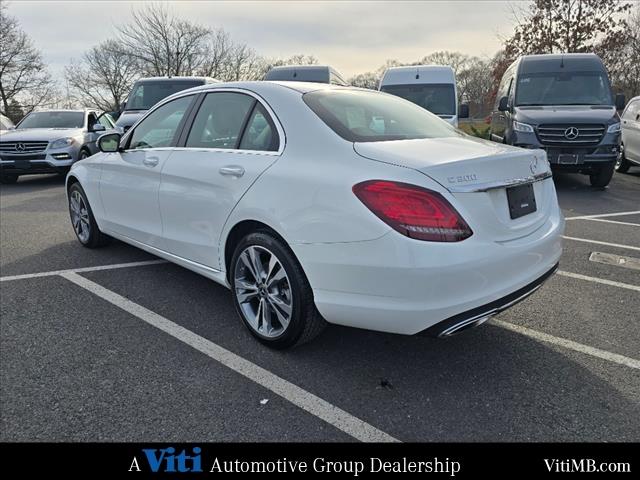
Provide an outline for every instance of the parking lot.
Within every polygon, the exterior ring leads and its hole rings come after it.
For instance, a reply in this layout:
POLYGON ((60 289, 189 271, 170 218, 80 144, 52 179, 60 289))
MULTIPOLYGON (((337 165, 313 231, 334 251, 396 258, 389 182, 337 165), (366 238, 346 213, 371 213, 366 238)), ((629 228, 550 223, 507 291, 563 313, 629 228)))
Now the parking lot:
POLYGON ((588 186, 588 177, 561 175, 556 178, 559 200, 567 221, 565 248, 559 272, 533 296, 481 327, 444 340, 398 336, 333 326, 311 344, 286 352, 272 351, 255 342, 239 321, 227 290, 202 277, 119 242, 98 250, 83 249, 75 239, 68 217, 62 176, 22 177, 18 184, 1 186, 1 260, 0 391, 1 441, 394 441, 640 441, 640 249, 640 168, 629 174, 616 174, 609 188, 600 192, 588 186), (624 264, 617 258, 593 252, 626 257, 624 264))

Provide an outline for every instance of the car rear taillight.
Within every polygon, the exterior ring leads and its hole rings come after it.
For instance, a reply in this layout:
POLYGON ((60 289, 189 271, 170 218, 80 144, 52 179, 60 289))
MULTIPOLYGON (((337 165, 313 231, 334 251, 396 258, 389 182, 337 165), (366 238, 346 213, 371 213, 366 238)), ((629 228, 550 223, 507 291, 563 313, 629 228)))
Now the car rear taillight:
POLYGON ((445 242, 455 242, 463 240, 471 236, 473 232, 464 220, 451 204, 440 193, 417 186, 404 183, 380 180, 371 180, 354 185, 353 192, 374 214, 397 231, 411 238, 430 241, 445 242))

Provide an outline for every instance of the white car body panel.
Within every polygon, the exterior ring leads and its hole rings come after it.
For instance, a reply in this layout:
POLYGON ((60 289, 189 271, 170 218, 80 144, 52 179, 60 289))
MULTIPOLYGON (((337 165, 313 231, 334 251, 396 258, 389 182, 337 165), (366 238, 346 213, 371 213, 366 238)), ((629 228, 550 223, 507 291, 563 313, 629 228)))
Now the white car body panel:
POLYGON ((564 224, 551 178, 534 182, 539 211, 515 220, 508 218, 504 188, 481 192, 452 192, 460 182, 466 187, 531 175, 534 158, 538 173, 550 168, 543 153, 476 141, 460 134, 459 138, 354 144, 339 137, 300 99, 303 91, 340 87, 318 84, 251 82, 205 86, 196 90, 246 90, 259 96, 280 128, 280 152, 263 153, 207 150, 166 149, 166 158, 158 164, 162 173, 132 163, 115 167, 117 154, 102 153, 74 166, 67 179, 76 178, 86 191, 99 227, 105 232, 228 286, 225 252, 227 240, 234 227, 245 221, 265 223, 287 242, 301 264, 313 290, 316 306, 327 321, 337 324, 412 335, 449 317, 488 304, 529 284, 554 268, 561 255, 564 224), (449 243, 431 242, 407 238, 383 222, 352 193, 353 185, 373 178, 414 184, 441 193, 461 214, 475 233, 464 241, 449 243), (220 175, 219 168, 228 165, 240 165, 247 171, 241 179, 220 175), (448 177, 466 177, 466 181, 449 183, 448 177))
POLYGON ((626 159, 636 165, 640 165, 640 95, 631 99, 622 115, 621 124, 621 135, 626 159), (628 115, 630 108, 634 108, 633 115, 628 115))

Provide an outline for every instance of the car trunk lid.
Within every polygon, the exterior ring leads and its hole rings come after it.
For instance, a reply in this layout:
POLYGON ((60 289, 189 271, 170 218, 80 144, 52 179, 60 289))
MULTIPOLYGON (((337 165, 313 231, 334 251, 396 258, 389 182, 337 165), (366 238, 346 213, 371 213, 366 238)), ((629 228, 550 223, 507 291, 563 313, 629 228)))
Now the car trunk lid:
POLYGON ((542 150, 525 150, 469 137, 449 137, 445 138, 354 143, 354 149, 359 155, 374 160, 414 169, 428 176, 446 188, 456 199, 455 206, 476 233, 496 241, 507 241, 523 237, 538 229, 547 219, 556 201, 548 163, 542 150), (510 212, 506 188, 523 183, 532 183, 536 204, 536 211, 514 219, 510 212))

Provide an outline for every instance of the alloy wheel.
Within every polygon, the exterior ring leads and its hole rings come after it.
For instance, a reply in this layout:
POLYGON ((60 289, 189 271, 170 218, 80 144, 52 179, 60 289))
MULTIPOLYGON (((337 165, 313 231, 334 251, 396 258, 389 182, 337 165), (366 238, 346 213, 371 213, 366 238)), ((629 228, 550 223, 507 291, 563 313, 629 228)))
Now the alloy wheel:
POLYGON ((88 208, 83 197, 78 190, 74 190, 71 194, 69 200, 72 224, 77 236, 82 243, 86 243, 89 239, 91 230, 88 208))
POLYGON ((261 246, 252 245, 244 249, 239 256, 235 266, 234 279, 235 295, 241 311, 246 321, 252 329, 260 335, 269 338, 275 338, 283 334, 289 325, 292 315, 293 306, 292 299, 291 284, 283 265, 273 252, 261 246))

